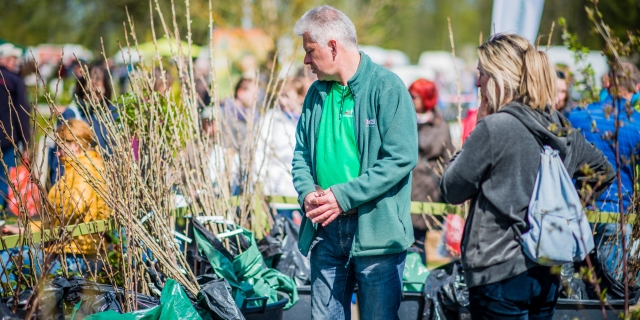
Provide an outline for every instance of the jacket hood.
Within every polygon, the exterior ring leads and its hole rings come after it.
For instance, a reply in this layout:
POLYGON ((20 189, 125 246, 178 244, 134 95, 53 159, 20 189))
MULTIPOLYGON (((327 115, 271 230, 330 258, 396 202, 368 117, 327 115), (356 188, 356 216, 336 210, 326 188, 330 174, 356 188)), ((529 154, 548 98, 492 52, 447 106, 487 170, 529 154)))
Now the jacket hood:
POLYGON ((531 109, 530 107, 518 102, 511 102, 497 112, 502 113, 507 113, 518 119, 534 136, 540 145, 542 151, 542 146, 547 145, 558 151, 565 164, 567 164, 571 157, 571 147, 576 135, 578 131, 573 129, 569 121, 559 112, 554 111, 550 113, 548 108, 544 112, 531 109))

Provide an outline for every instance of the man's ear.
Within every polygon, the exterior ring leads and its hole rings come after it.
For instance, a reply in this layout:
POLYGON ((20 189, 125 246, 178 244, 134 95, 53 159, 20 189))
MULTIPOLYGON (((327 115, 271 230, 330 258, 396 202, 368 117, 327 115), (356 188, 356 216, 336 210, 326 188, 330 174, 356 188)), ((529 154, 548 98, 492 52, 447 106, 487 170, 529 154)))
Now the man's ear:
POLYGON ((328 45, 331 49, 332 53, 332 55, 334 59, 334 61, 337 54, 337 42, 334 40, 330 40, 328 44, 328 45))

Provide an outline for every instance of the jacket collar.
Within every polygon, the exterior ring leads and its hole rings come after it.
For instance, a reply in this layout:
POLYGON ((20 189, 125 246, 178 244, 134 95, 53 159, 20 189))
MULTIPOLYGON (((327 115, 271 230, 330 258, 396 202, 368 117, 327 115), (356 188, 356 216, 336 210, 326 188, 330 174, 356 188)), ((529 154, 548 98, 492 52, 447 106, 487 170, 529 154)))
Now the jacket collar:
POLYGON ((356 99, 357 95, 360 91, 366 84, 370 78, 371 74, 370 73, 371 63, 372 63, 370 59, 364 52, 360 51, 360 55, 361 57, 359 65, 355 74, 347 83, 348 86, 353 95, 354 99, 356 99))
MULTIPOLYGON (((361 90, 366 91, 365 87, 369 80, 371 76, 371 66, 373 62, 371 60, 364 52, 360 51, 361 59, 358 68, 356 72, 352 78, 348 80, 347 85, 353 96, 354 100, 357 99, 357 95, 361 90)), ((322 100, 324 101, 332 86, 335 81, 317 81, 314 83, 317 87, 322 100)))

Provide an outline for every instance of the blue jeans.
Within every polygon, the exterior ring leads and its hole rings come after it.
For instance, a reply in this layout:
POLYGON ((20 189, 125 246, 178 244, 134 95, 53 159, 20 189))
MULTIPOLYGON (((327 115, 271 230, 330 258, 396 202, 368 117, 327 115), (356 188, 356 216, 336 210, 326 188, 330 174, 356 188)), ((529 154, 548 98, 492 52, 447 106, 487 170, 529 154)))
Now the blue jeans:
MULTIPOLYGON (((594 240, 597 250, 599 259, 604 260, 607 271, 609 273, 616 279, 621 281, 623 277, 622 274, 622 241, 620 229, 620 225, 616 223, 597 223, 595 226, 594 240)), ((625 237, 627 248, 631 248, 630 239, 632 228, 630 224, 627 224, 625 231, 625 237)))
POLYGON ((374 319, 398 319, 398 311, 402 296, 402 276, 406 255, 406 251, 394 254, 360 257, 350 257, 352 245, 358 222, 358 214, 354 214, 339 217, 326 227, 319 227, 315 245, 311 251, 311 307, 312 319, 351 319, 350 308, 352 295, 356 282, 359 287, 360 318, 365 320, 374 319))
MULTIPOLYGON (((2 263, 0 266, 0 280, 4 284, 9 283, 13 286, 12 282, 17 282, 19 274, 22 273, 27 277, 36 278, 40 276, 39 262, 41 263, 43 259, 42 252, 39 248, 33 250, 29 252, 29 246, 22 246, 20 247, 12 248, 5 250, 0 250, 0 256, 2 263), (38 262, 31 262, 31 256, 38 260, 38 262), (18 269, 18 265, 22 265, 20 269, 18 269), (14 261, 18 263, 17 266, 14 261)), ((25 280, 21 279, 23 285, 25 280)))
MULTIPOLYGON (((7 180, 7 175, 8 171, 6 173, 3 166, 0 166, 0 204, 1 208, 6 208, 6 198, 8 195, 9 186, 7 180)), ((16 167, 16 156, 14 153, 14 148, 9 146, 9 148, 2 150, 2 160, 7 167, 9 171, 12 168, 16 167)))
POLYGON ((561 282, 558 275, 551 274, 550 267, 537 266, 517 276, 495 283, 469 288, 469 310, 473 320, 528 320, 552 320, 558 298, 561 282))

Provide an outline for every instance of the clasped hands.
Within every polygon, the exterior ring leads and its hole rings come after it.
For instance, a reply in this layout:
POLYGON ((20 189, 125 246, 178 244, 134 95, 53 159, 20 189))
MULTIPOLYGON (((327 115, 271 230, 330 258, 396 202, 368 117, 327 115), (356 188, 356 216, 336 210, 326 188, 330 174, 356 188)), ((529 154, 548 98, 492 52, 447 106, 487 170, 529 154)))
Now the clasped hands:
POLYGON ((304 208, 306 213, 306 217, 315 223, 321 223, 323 227, 325 227, 339 216, 343 211, 339 205, 332 190, 329 188, 321 193, 315 192, 310 193, 305 197, 304 204, 304 208))

